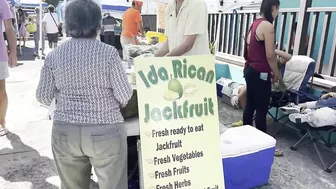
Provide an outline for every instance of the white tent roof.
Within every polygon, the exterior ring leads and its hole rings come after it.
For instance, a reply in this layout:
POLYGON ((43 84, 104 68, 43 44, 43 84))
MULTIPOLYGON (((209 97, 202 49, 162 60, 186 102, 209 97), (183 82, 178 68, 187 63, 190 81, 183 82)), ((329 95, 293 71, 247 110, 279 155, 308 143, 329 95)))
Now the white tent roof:
MULTIPOLYGON (((224 6, 220 6, 219 0, 205 0, 208 6, 208 9, 209 13, 214 13, 220 11, 230 11, 234 9, 240 8, 240 7, 249 5, 253 3, 258 3, 262 1, 263 0, 224 0, 224 6)), ((124 11, 131 6, 131 4, 132 0, 126 1, 128 0, 98 0, 101 4, 103 9, 108 10, 120 11, 124 11)), ((143 11, 144 14, 155 14, 157 6, 156 3, 167 3, 171 0, 143 0, 144 4, 143 11)))
MULTIPOLYGON (((41 1, 42 0, 8 0, 9 3, 13 5, 23 6, 28 7, 35 7, 40 5, 41 1)), ((47 6, 47 3, 43 2, 42 3, 43 6, 47 6)))
POLYGON ((132 2, 131 0, 128 2, 125 0, 99 0, 97 1, 101 4, 102 8, 103 9, 105 10, 120 11, 122 12, 126 10, 130 7, 131 7, 131 2, 132 2))

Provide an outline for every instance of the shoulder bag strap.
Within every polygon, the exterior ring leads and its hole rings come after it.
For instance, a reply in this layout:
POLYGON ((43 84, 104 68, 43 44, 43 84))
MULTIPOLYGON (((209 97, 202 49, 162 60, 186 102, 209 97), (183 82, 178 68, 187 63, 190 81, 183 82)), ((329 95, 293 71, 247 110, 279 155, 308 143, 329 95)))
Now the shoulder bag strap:
POLYGON ((49 12, 49 13, 51 16, 54 22, 58 29, 58 25, 55 20, 52 14, 52 13, 49 12))

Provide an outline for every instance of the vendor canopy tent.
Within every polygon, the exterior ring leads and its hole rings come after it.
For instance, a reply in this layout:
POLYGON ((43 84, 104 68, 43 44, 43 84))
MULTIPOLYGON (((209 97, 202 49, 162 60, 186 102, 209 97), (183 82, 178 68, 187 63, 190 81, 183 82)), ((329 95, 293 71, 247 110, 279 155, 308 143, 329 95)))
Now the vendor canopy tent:
POLYGON ((48 4, 43 2, 40 0, 8 0, 8 2, 12 5, 18 6, 31 7, 35 7, 40 6, 40 3, 42 3, 42 6, 47 6, 48 4))
POLYGON ((127 10, 127 9, 131 7, 131 0, 128 3, 127 0, 98 0, 99 4, 101 4, 103 10, 118 11, 123 12, 127 10))
POLYGON ((261 3, 262 0, 223 0, 222 4, 221 5, 221 0, 205 0, 206 4, 207 4, 209 13, 213 13, 218 12, 220 11, 225 12, 231 11, 236 9, 239 8, 250 5, 254 3, 261 3))
MULTIPOLYGON (((221 0, 204 0, 206 3, 208 8, 208 12, 211 13, 216 13, 220 11, 224 12, 231 11, 238 8, 249 5, 253 3, 259 3, 263 0, 223 0, 223 4, 221 6, 221 0)), ((107 10, 122 11, 122 12, 128 9, 131 5, 132 0, 98 0, 101 4, 103 9, 107 10)), ((157 4, 160 3, 167 3, 171 1, 172 0, 141 0, 144 2, 143 11, 144 14, 148 13, 152 14, 157 12, 157 4)))
POLYGON ((11 5, 16 5, 20 4, 20 0, 7 0, 7 2, 11 5))
MULTIPOLYGON (((101 5, 103 10, 116 11, 123 12, 130 8, 132 4, 132 0, 98 0, 99 4, 101 5)), ((155 9, 154 12, 155 13, 156 13, 157 5, 157 3, 167 3, 171 0, 142 0, 144 3, 143 9, 143 13, 149 13, 147 10, 150 9, 155 9)), ((154 13, 151 11, 150 11, 150 13, 154 13)))

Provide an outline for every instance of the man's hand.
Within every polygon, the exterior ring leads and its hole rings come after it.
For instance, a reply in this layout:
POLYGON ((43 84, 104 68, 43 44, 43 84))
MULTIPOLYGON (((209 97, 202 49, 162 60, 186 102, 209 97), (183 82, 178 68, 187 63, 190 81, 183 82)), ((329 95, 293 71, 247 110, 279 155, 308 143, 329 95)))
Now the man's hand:
POLYGON ((158 50, 158 52, 157 50, 154 54, 155 57, 162 57, 166 56, 169 52, 168 39, 162 44, 159 45, 161 45, 158 50))
POLYGON ((10 53, 8 59, 9 57, 8 62, 9 67, 13 68, 17 66, 17 58, 16 53, 10 53))
POLYGON ((328 96, 334 98, 336 97, 336 93, 334 92, 330 92, 329 91, 328 96))
POLYGON ((170 51, 166 56, 181 56, 190 51, 193 47, 197 37, 197 35, 187 35, 189 36, 184 36, 184 37, 181 43, 175 48, 170 51))
POLYGON ((336 98, 336 93, 334 92, 330 92, 321 96, 321 99, 336 98))

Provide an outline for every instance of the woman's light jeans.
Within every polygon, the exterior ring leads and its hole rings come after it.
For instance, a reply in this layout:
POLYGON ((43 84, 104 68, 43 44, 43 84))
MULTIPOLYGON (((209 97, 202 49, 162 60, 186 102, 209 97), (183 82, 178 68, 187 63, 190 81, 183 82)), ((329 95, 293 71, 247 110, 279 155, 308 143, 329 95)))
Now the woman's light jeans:
POLYGON ((82 124, 73 124, 55 121, 54 122, 52 132, 52 150, 57 168, 61 181, 61 189, 89 189, 91 173, 91 168, 93 167, 98 179, 98 184, 100 189, 128 189, 127 178, 127 142, 125 129, 123 123, 108 125, 82 124))
POLYGON ((132 40, 133 42, 132 38, 127 37, 123 36, 121 36, 120 40, 123 50, 123 58, 124 60, 128 60, 128 54, 130 53, 127 53, 126 46, 132 44, 132 40))
MULTIPOLYGON (((39 26, 37 30, 34 34, 34 36, 35 50, 34 48, 36 54, 37 53, 39 52, 39 47, 40 33, 39 26)), ((44 52, 45 46, 45 42, 44 37, 41 38, 42 42, 42 53, 44 52)), ((44 36, 43 33, 42 36, 44 36)))

